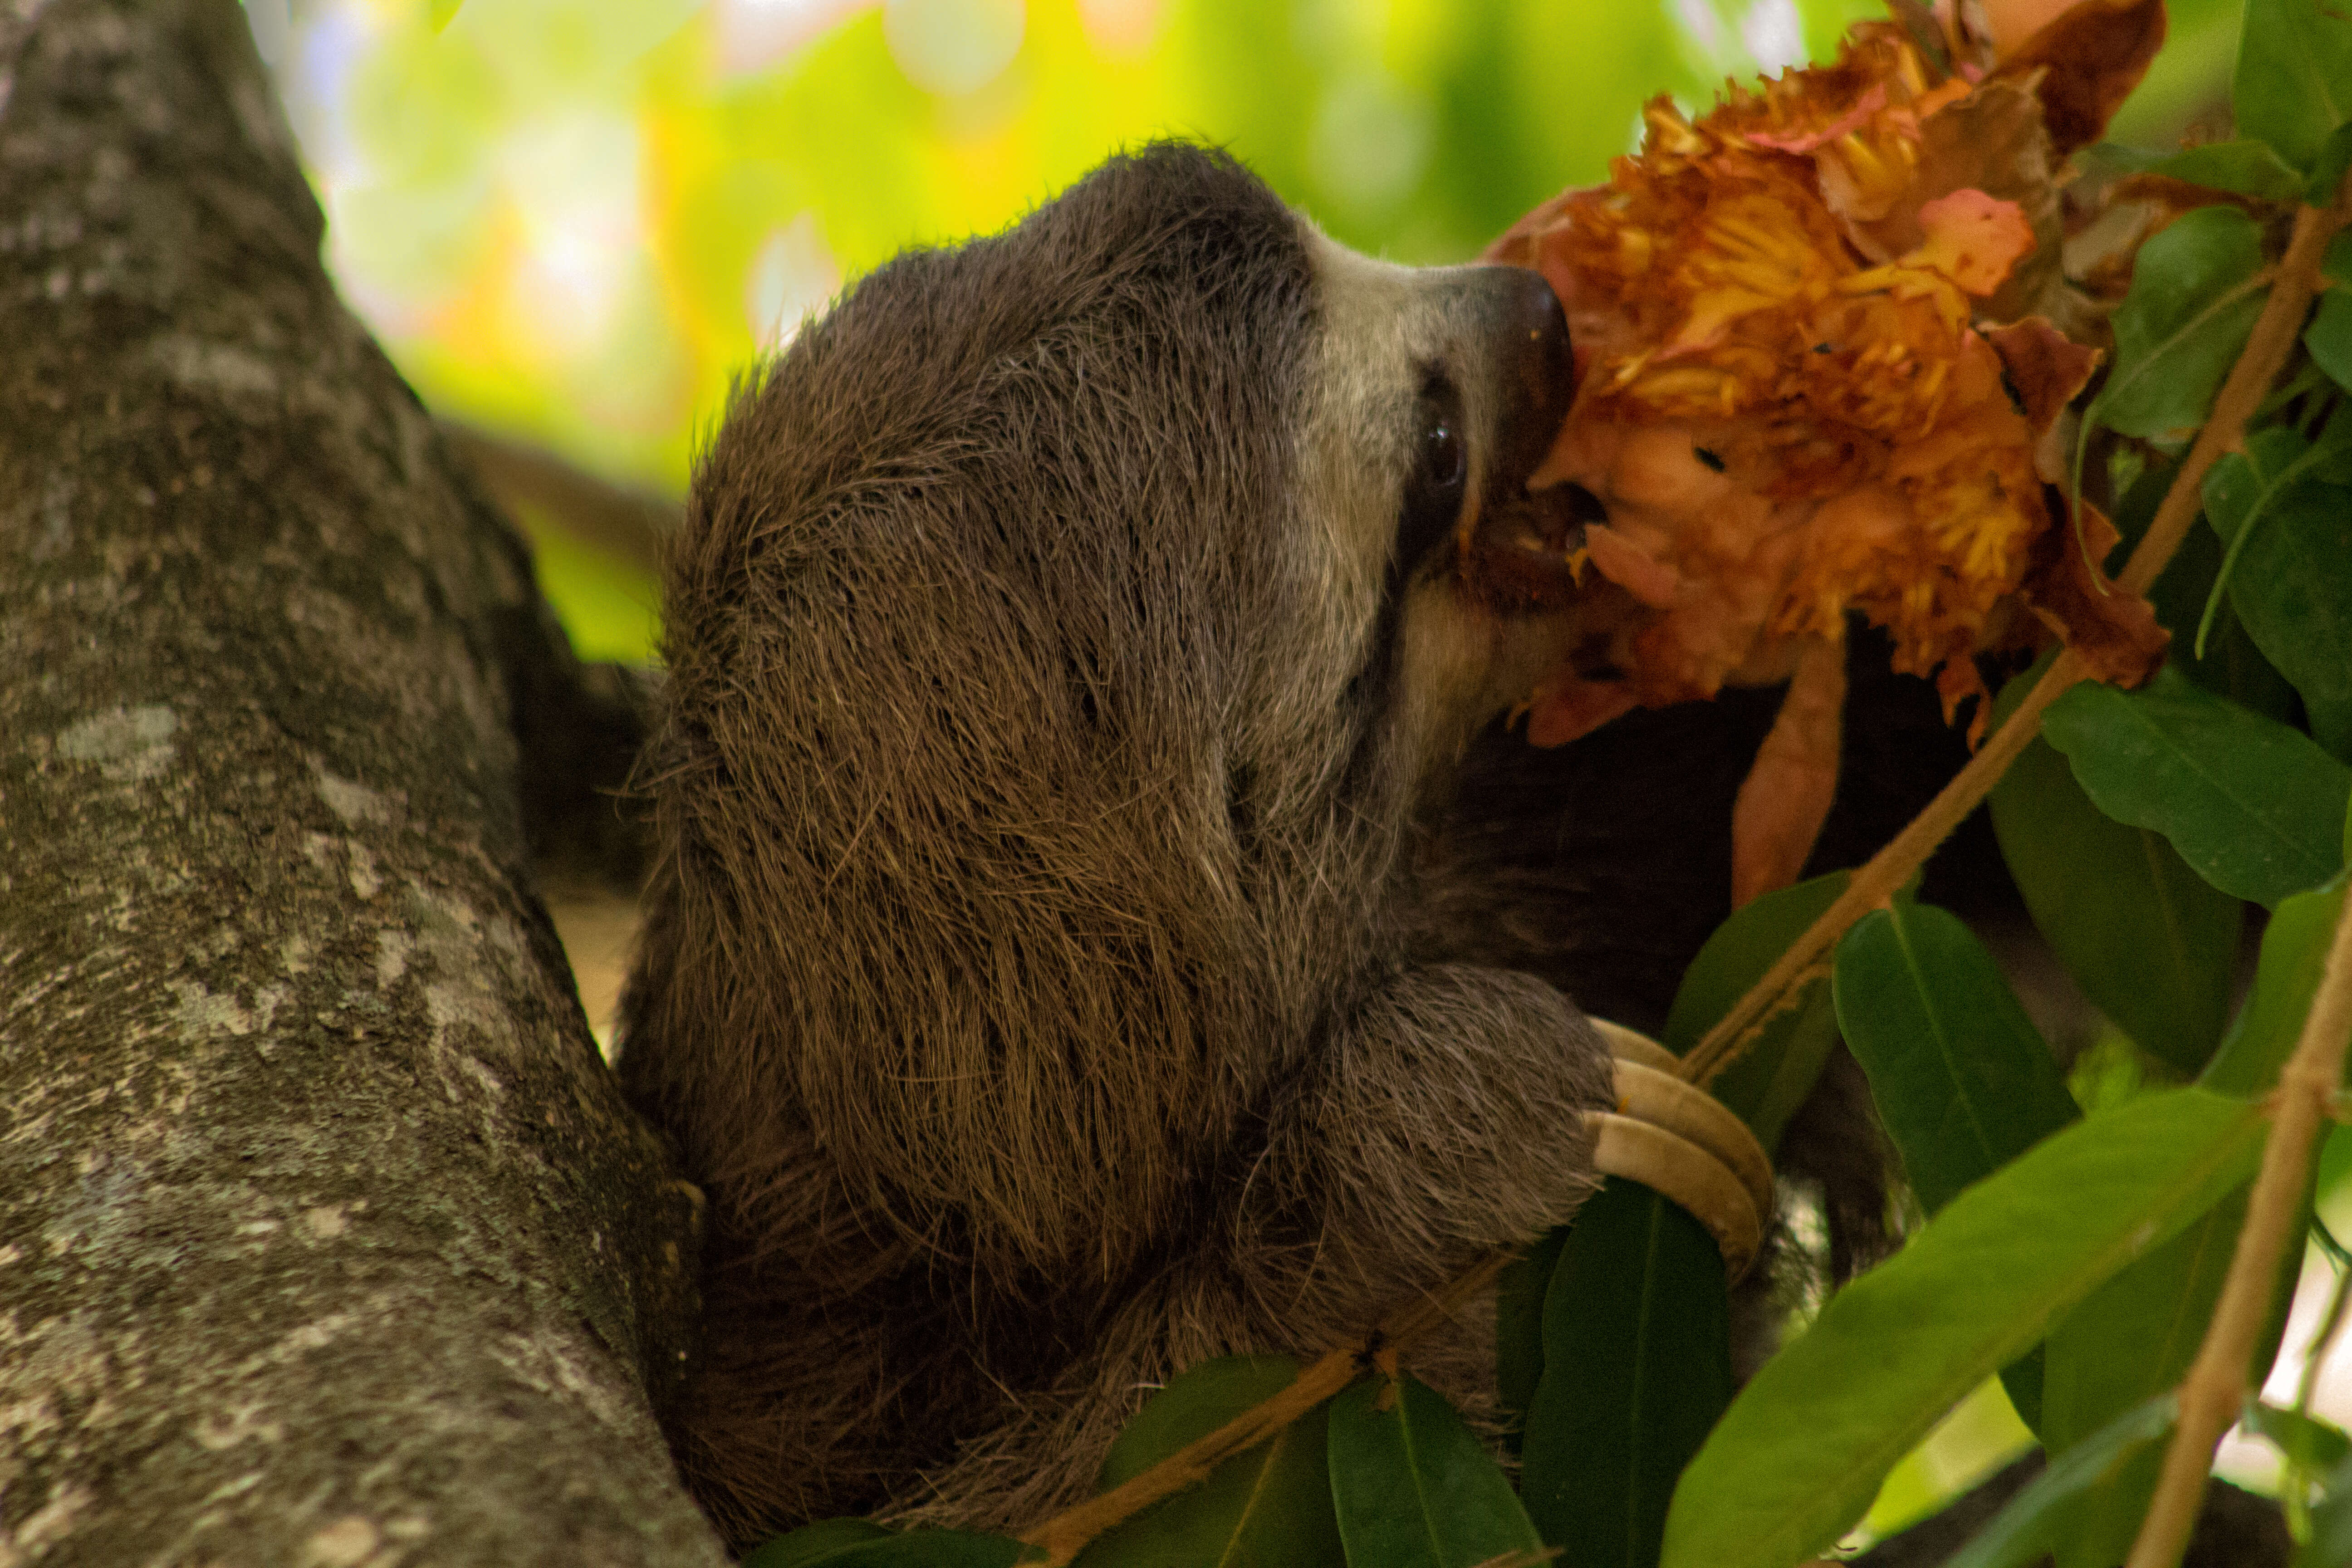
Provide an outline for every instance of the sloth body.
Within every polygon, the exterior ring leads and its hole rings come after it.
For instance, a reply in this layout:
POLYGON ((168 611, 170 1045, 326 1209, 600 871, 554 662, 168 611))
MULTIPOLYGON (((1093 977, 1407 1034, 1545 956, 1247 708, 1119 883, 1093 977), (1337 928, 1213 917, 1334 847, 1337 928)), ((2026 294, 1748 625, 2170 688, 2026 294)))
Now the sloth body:
MULTIPOLYGON (((1328 1349, 1482 1255, 1566 1222, 1593 1181, 1581 1112, 1606 1100, 1608 1061, 1582 1015, 1544 979, 1434 953, 1427 911, 1454 903, 1425 839, 1471 737, 1549 653, 1542 629, 1474 606, 1449 565, 1456 526, 1519 492, 1565 408, 1567 329, 1541 280, 1507 268, 1406 269, 1368 261, 1326 240, 1227 158, 1165 145, 1114 161, 1003 236, 901 257, 871 276, 741 387, 698 474, 667 575, 668 709, 647 765, 660 847, 624 1023, 623 1080, 709 1196, 704 1351, 670 1426, 689 1485, 739 1542, 841 1512, 1017 1529, 1089 1489, 1110 1437, 1156 1385, 1196 1361, 1234 1352, 1328 1349)), ((1473 1405, 1488 1380, 1475 1321, 1414 1365, 1473 1405)))

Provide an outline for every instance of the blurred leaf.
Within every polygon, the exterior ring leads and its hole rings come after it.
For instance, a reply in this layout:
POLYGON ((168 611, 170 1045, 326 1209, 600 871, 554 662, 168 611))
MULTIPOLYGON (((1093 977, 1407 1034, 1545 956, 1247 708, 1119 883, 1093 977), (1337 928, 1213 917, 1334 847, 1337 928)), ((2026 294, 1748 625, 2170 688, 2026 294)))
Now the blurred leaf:
POLYGON ((894 1532, 860 1520, 838 1519, 810 1524, 763 1544, 742 1560, 741 1568, 1011 1568, 1024 1554, 1023 1543, 1006 1538, 939 1530, 894 1532))
POLYGON ((2267 292, 2260 226, 2234 205, 2215 205, 2190 210, 2145 243, 2138 252, 2128 293, 2113 318, 2116 351, 2114 369, 2083 422, 2085 440, 2092 426, 2100 423, 2128 436, 2171 439, 2200 426, 2221 381, 2243 347, 2267 292))
POLYGON ((2219 1052, 2200 1079, 2201 1086, 2219 1093, 2249 1098, 2267 1093, 2294 1047, 2316 988, 2345 894, 2347 879, 2340 874, 2326 885, 2282 900, 2264 930, 2252 989, 2219 1052))
POLYGON ((1567 1240, 1568 1226, 1549 1233, 1503 1270, 1496 1289, 1496 1379, 1499 1402, 1512 1419, 1505 1433, 1507 1445, 1515 1455, 1521 1450, 1526 1419, 1543 1370, 1543 1307, 1546 1291, 1567 1240))
POLYGON ((2136 1459, 2151 1454, 2159 1458, 2178 1416, 2178 1394, 2168 1391, 2121 1415, 2051 1462, 1956 1554, 1947 1560, 1943 1568, 2031 1568, 2055 1548, 2077 1500, 2136 1459))
POLYGON ((1664 1568, 1787 1568, 1832 1543, 1862 1513, 1888 1469, 1976 1383, 2043 1338, 2058 1316, 2137 1258, 2177 1234, 2252 1173, 2266 1124, 2259 1109, 2193 1088, 2158 1092, 2055 1134, 1957 1198, 1894 1258, 1833 1296, 1804 1335, 1767 1363, 1742 1391, 1685 1473, 1668 1524, 1664 1568))
MULTIPOLYGON (((2077 1112, 2054 1059, 1989 953, 1957 917, 1932 906, 1899 903, 1863 917, 1835 949, 1833 990, 1839 1027, 1868 1077, 1881 1121, 1899 1152, 1910 1184, 1931 1217, 1959 1194, 2074 1120, 2077 1112)), ((2041 1427, 2042 1359, 2038 1351, 2002 1369, 2002 1381, 2020 1416, 2037 1432, 2041 1427)))
POLYGON ((2093 1003, 2139 1046, 2187 1075, 2197 1073, 2214 1051, 2227 1021, 2243 905, 2192 872, 2160 833, 2116 822, 2094 806, 2062 754, 2039 739, 2030 743, 1991 794, 1989 809, 2002 855, 2038 931, 2093 1003))
POLYGON ((2233 192, 2268 200, 2289 201, 2301 197, 2307 177, 2280 158, 2268 144, 2256 139, 2206 144, 2169 154, 2105 142, 2083 154, 2119 173, 2153 174, 2177 179, 2210 189, 2233 192))
POLYGON ((2311 1534, 2295 1560, 2295 1568, 2352 1568, 2352 1459, 2347 1459, 2334 1469, 2325 1482, 2322 1500, 2310 1511, 2311 1534))
POLYGON ((445 28, 459 9, 462 0, 430 0, 429 14, 429 24, 434 33, 438 34, 445 28))
MULTIPOLYGON (((2112 1424, 2176 1388, 2194 1358, 2221 1293, 2246 1211, 2247 1194, 2242 1188, 2219 1203, 2184 1230, 2107 1281, 2063 1320, 2046 1344, 2042 1437, 2053 1458, 2092 1440, 2112 1424)), ((2150 1447, 2120 1458, 2063 1509, 2067 1518, 2057 1532, 2058 1568, 2110 1568, 2127 1555, 2161 1471, 2161 1449, 2150 1447)))
POLYGON ((2302 199, 2308 205, 2325 206, 2332 205, 2341 189, 2347 169, 2352 169, 2352 121, 2340 125, 2331 133, 2316 156, 2302 199))
MULTIPOLYGON (((1255 1447, 1223 1460, 1203 1483, 1163 1500, 1090 1542, 1076 1560, 1087 1568, 1160 1568, 1169 1563, 1339 1567, 1344 1561, 1326 1457, 1327 1406, 1318 1406, 1255 1447)), ((1100 1478, 1099 1489, 1109 1490, 1281 1391, 1296 1379, 1298 1365, 1285 1356, 1221 1358, 1186 1370, 1151 1398, 1114 1440, 1100 1478)))
POLYGON ((2330 1469, 2352 1457, 2352 1437, 2332 1422, 2262 1399, 2248 1404, 2243 1425, 2275 1445, 2289 1460, 2308 1470, 2330 1469))
POLYGON ((2296 168, 2310 168, 2332 133, 2352 117, 2352 19, 2324 0, 2247 0, 2231 96, 2239 132, 2266 142, 2296 168))
POLYGON ((1648 1568, 1655 1563, 1675 1481, 1732 1396, 1727 1302, 1721 1254, 1706 1230, 1679 1205, 1637 1183, 1612 1176, 1578 1214, 1545 1301, 1545 1364, 1526 1425, 1521 1499, 1546 1542, 1569 1548, 1573 1568, 1648 1568))
POLYGON ((1349 1563, 1392 1568, 1471 1568, 1508 1554, 1539 1552, 1544 1544, 1510 1485, 1486 1448, 1443 1396, 1408 1373, 1360 1382, 1334 1398, 1329 1406, 1328 1454, 1330 1483, 1349 1563))
MULTIPOLYGON (((1678 1056, 1689 1050, 1845 889, 1850 874, 1841 870, 1760 896, 1734 912, 1708 939, 1685 972, 1670 1009, 1662 1042, 1678 1056)), ((1710 1085, 1710 1091, 1747 1121, 1769 1152, 1775 1148, 1789 1119, 1807 1097, 1838 1037, 1825 975, 1807 984, 1799 1000, 1769 1018, 1759 1039, 1710 1085)))
POLYGON ((2337 235, 2324 256, 2322 273, 2335 286, 2322 295, 2316 312, 2305 331, 2304 341, 2313 358, 2340 387, 2352 392, 2352 230, 2337 235))
POLYGON ((2352 770, 2330 757, 2305 735, 2211 694, 2167 667, 2136 693, 2086 681, 2063 695, 2047 711, 2043 734, 2070 759, 2075 776, 2103 812, 2118 821, 2162 831, 2191 868, 2221 890, 2269 905, 2332 876, 2343 862, 2341 823, 2352 793, 2352 770))

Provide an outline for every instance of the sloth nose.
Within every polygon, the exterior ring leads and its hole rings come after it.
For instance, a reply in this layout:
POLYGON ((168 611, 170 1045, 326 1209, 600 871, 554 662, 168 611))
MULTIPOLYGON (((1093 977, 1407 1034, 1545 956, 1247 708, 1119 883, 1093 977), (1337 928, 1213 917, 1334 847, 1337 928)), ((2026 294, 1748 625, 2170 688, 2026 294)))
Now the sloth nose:
POLYGON ((1493 477, 1506 495, 1517 492, 1550 448, 1567 413, 1573 391, 1570 335, 1563 308, 1550 285, 1539 273, 1526 268, 1497 266, 1481 279, 1490 297, 1486 315, 1499 397, 1493 477))

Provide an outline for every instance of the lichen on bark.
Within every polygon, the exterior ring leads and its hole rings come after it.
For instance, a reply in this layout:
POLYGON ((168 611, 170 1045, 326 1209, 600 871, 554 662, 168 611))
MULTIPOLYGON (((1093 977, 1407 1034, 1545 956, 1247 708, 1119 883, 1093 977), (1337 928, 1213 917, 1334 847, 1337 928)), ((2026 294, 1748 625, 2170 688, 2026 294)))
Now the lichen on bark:
POLYGON ((531 876, 531 848, 562 837, 626 727, 578 738, 607 719, 537 595, 526 552, 442 447, 412 394, 334 295, 318 260, 321 227, 233 0, 21 0, 0 14, 0 1563, 716 1563, 723 1553, 677 1484, 653 1408, 688 1349, 697 1203, 599 1061, 531 876))

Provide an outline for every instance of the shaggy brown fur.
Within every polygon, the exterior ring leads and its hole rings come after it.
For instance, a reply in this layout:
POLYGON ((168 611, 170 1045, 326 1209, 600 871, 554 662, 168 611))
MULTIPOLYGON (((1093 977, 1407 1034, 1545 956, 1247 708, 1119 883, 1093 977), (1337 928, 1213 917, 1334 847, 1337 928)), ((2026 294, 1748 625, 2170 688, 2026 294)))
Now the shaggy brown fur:
MULTIPOLYGON (((1488 268, 1412 274, 1339 252, 1222 155, 1169 145, 1115 161, 1003 236, 892 261, 742 387, 700 468, 667 571, 668 713, 648 763, 661 848, 625 1025, 623 1078, 711 1197, 706 1356, 672 1427, 690 1486, 739 1542, 818 1516, 870 1511, 1017 1527, 1087 1490, 1112 1432, 1174 1370, 1215 1354, 1335 1343, 1481 1253, 1565 1222, 1591 1182, 1580 1112, 1606 1098, 1608 1067, 1580 1014, 1532 976, 1415 957, 1412 837, 1476 723, 1525 673, 1526 633, 1467 608, 1438 549, 1457 511, 1514 496, 1558 421, 1565 326, 1533 275, 1488 268), (1448 501, 1432 420, 1448 413, 1469 454, 1464 490, 1448 501)), ((1474 1402, 1486 1394, 1473 1328, 1416 1365, 1474 1402)))

